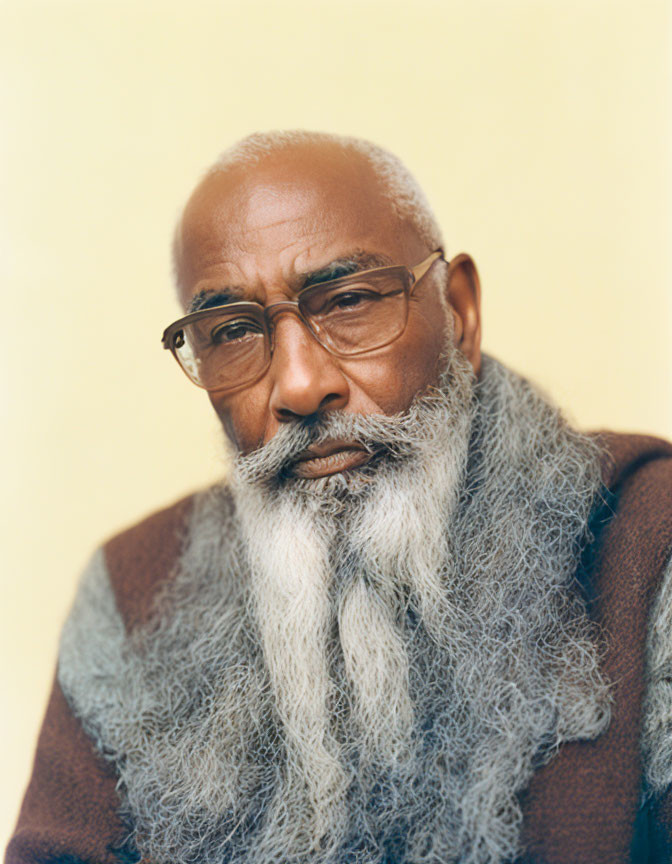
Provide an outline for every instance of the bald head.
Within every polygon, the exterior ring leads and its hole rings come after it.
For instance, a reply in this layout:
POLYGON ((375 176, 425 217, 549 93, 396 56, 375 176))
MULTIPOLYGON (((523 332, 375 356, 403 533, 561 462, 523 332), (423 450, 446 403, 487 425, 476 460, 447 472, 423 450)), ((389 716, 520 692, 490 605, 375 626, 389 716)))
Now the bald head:
POLYGON ((302 131, 254 133, 222 153, 196 188, 186 205, 176 228, 173 247, 173 264, 178 291, 183 298, 185 285, 189 280, 189 265, 185 258, 185 249, 212 228, 207 216, 222 216, 220 204, 226 199, 233 205, 232 214, 239 214, 238 208, 249 202, 249 194, 253 186, 269 188, 269 179, 273 181, 279 212, 289 206, 289 196, 279 201, 282 191, 290 192, 300 182, 336 188, 352 193, 352 206, 361 208, 363 196, 369 205, 365 208, 370 219, 396 219, 405 231, 410 229, 430 250, 442 245, 441 232, 424 194, 414 178, 398 158, 382 148, 362 139, 302 131))

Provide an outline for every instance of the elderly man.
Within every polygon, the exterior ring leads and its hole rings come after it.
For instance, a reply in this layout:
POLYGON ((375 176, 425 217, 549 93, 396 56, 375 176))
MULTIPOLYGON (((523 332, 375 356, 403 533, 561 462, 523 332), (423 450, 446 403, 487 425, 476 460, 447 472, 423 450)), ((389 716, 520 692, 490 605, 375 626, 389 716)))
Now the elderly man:
POLYGON ((668 861, 672 834, 672 578, 665 576, 672 547, 672 447, 650 438, 581 435, 529 384, 480 351, 479 282, 470 257, 445 258, 439 229, 417 184, 395 157, 363 141, 309 133, 254 135, 225 153, 191 195, 175 234, 175 272, 185 315, 165 330, 164 343, 193 382, 206 390, 234 449, 231 482, 194 495, 109 541, 91 560, 63 633, 57 678, 40 739, 34 771, 7 859, 20 862, 389 862, 583 862, 668 861))

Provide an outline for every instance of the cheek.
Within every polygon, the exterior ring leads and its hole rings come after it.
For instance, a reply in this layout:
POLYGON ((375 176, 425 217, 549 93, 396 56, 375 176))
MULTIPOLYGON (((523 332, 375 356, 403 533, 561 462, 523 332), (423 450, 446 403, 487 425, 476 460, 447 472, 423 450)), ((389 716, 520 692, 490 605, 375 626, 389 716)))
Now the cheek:
POLYGON ((425 390, 428 386, 436 384, 438 380, 438 360, 443 342, 434 343, 432 339, 421 346, 418 350, 407 350, 399 358, 399 367, 396 374, 397 385, 399 396, 403 403, 399 410, 406 409, 417 394, 425 390))
POLYGON ((417 394, 438 381, 439 361, 445 338, 442 332, 424 332, 421 340, 402 340, 390 346, 375 357, 362 358, 357 362, 350 362, 344 370, 352 383, 350 409, 359 412, 367 413, 367 406, 376 405, 376 410, 388 415, 406 410, 417 394))
POLYGON ((439 378, 440 360, 445 344, 446 334, 444 322, 443 310, 437 309, 437 316, 433 321, 423 320, 414 322, 414 326, 408 329, 398 344, 394 364, 395 384, 399 399, 403 403, 398 410, 403 410, 408 407, 415 396, 429 386, 437 383, 439 378))
POLYGON ((263 394, 256 392, 256 388, 248 388, 239 393, 227 396, 219 396, 215 393, 208 394, 212 405, 223 426, 225 432, 238 451, 245 453, 253 450, 263 442, 267 421, 268 398, 264 398, 263 394))

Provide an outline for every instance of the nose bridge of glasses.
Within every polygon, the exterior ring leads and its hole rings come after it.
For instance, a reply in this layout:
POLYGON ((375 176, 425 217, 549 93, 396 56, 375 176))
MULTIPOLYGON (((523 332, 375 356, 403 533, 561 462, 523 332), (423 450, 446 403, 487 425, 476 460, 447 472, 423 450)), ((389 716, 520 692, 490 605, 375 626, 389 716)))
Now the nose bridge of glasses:
POLYGON ((286 313, 291 313, 299 319, 311 336, 320 344, 322 343, 314 329, 304 315, 298 300, 281 300, 267 305, 264 309, 264 316, 267 322, 268 328, 271 338, 271 347, 274 348, 275 332, 275 322, 278 317, 286 313))
POLYGON ((293 311, 301 318, 303 318, 302 314, 299 308, 299 300, 281 300, 268 304, 264 309, 264 314, 268 323, 271 324, 274 319, 281 313, 284 308, 287 311, 293 311))

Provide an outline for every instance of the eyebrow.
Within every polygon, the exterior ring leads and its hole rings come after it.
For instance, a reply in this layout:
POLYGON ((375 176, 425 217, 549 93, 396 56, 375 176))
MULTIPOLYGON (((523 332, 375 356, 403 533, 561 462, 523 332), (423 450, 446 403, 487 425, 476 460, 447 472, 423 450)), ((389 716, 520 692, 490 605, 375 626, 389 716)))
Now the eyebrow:
POLYGON ((306 274, 302 274, 302 282, 299 293, 309 287, 323 282, 335 280, 362 271, 379 267, 391 266, 394 262, 388 256, 360 251, 356 251, 346 256, 334 260, 324 267, 306 274))
MULTIPOLYGON (((297 290, 297 295, 309 287, 326 282, 338 279, 365 270, 393 265, 394 261, 387 255, 366 252, 357 250, 345 256, 333 260, 323 267, 316 270, 300 274, 297 278, 297 282, 300 286, 297 290)), ((233 286, 219 288, 204 289, 195 294, 190 303, 187 312, 189 313, 232 303, 244 301, 243 289, 233 286)))
POLYGON ((197 311, 241 301, 243 298, 240 292, 235 289, 204 289, 196 293, 190 302, 187 311, 188 314, 197 311))

